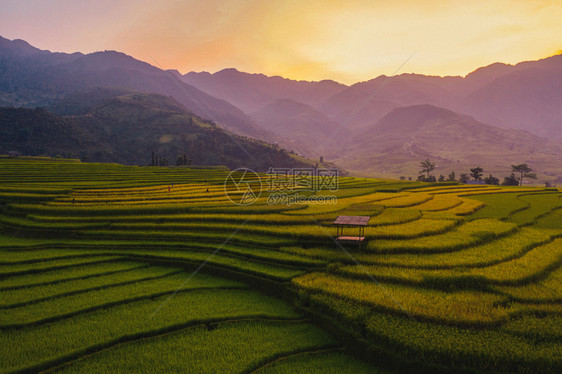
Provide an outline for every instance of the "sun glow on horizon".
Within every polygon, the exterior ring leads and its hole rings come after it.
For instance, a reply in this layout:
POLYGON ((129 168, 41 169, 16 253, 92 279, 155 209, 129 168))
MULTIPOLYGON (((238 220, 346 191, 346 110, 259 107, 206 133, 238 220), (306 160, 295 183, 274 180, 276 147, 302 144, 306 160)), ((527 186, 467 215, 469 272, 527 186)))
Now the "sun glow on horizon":
POLYGON ((95 2, 71 0, 38 1, 4 0, 0 6, 0 35, 12 39, 23 39, 42 49, 69 52, 89 52, 112 49, 124 52, 136 58, 167 69, 176 69, 183 73, 190 71, 215 71, 232 67, 240 70, 303 80, 333 79, 347 84, 393 73, 415 73, 435 75, 465 75, 476 68, 495 62, 515 63, 549 56, 562 47, 562 2, 543 0, 538 1, 512 0, 462 2, 458 1, 432 0, 421 2, 412 0, 393 2, 354 0, 348 2, 311 0, 306 2, 291 0, 279 1, 239 0, 175 1, 124 0, 117 2, 102 0, 95 2), (396 71, 410 57, 400 71, 396 71))

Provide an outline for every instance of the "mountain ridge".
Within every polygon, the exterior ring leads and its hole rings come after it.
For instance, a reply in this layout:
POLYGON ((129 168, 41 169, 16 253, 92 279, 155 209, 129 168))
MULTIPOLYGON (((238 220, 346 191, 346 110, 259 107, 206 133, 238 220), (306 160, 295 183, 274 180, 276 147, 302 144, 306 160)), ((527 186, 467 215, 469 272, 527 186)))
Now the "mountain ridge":
POLYGON ((436 173, 445 175, 454 170, 458 174, 479 165, 490 172, 508 174, 510 164, 528 163, 534 167, 543 178, 562 177, 562 145, 531 134, 522 130, 504 129, 482 123, 470 116, 456 113, 450 110, 426 104, 397 108, 354 139, 353 146, 343 153, 333 159, 350 171, 372 172, 377 174, 414 175, 421 159, 429 158, 439 164, 436 173))
MULTIPOLYGON (((166 159, 169 165, 176 165, 176 158, 185 154, 197 165, 224 165, 230 168, 248 167, 258 171, 265 171, 274 164, 280 167, 311 167, 314 162, 293 156, 286 151, 273 145, 229 133, 216 125, 189 112, 173 98, 160 95, 137 92, 129 92, 119 96, 108 96, 76 110, 72 115, 60 115, 43 108, 14 108, 0 107, 0 154, 15 150, 26 155, 44 155, 55 156, 63 154, 87 157, 89 161, 149 165, 152 151, 161 159, 166 159)), ((65 105, 58 104, 59 109, 65 105)))
MULTIPOLYGON (((184 75, 175 70, 165 71, 120 52, 108 51, 89 54, 59 54, 40 50, 22 41, 18 42, 0 38, 0 66, 7 67, 0 72, 0 104, 31 107, 46 106, 59 114, 68 115, 81 110, 77 103, 63 108, 60 103, 62 98, 97 87, 123 89, 174 97, 183 108, 200 117, 212 120, 229 131, 278 144, 314 158, 336 159, 345 167, 359 171, 357 158, 378 157, 381 162, 372 164, 383 168, 385 154, 389 163, 396 163, 396 168, 412 162, 408 157, 397 160, 393 158, 399 150, 412 154, 448 159, 446 154, 440 156, 439 143, 420 144, 419 139, 435 136, 441 140, 441 144, 458 143, 458 149, 474 149, 470 154, 475 161, 495 165, 499 153, 480 151, 489 146, 507 152, 512 145, 512 154, 527 157, 531 146, 543 145, 548 152, 534 151, 545 156, 554 148, 535 136, 543 136, 555 141, 562 140, 562 54, 535 61, 525 61, 514 65, 497 63, 478 68, 464 76, 430 76, 418 74, 383 75, 349 86, 328 80, 313 82, 292 80, 276 76, 246 73, 230 68, 212 74, 191 72, 184 75), (426 134, 418 134, 415 140, 402 139, 398 142, 382 141, 384 132, 379 126, 391 126, 393 130, 416 125, 416 118, 405 116, 405 123, 382 121, 392 111, 424 105, 443 109, 451 112, 433 110, 433 125, 426 124, 420 127, 426 134), (494 146, 484 137, 479 138, 482 147, 472 144, 469 136, 459 136, 466 128, 479 129, 497 142, 494 146), (513 141, 514 133, 529 140, 527 145, 513 141), (435 131, 441 127, 443 135, 435 131), (527 131, 524 136, 518 129, 527 131)), ((559 170, 551 166, 560 160, 558 150, 553 150, 550 159, 533 156, 527 159, 538 162, 537 169, 559 170)), ((372 173, 380 172, 368 164, 361 167, 372 173)), ((418 107, 418 115, 424 116, 429 107, 418 107)))
POLYGON ((147 93, 152 92, 173 97, 185 107, 200 116, 222 124, 226 128, 233 132, 258 138, 266 137, 263 133, 248 116, 235 106, 223 100, 214 97, 196 88, 178 80, 173 74, 162 70, 146 62, 140 61, 121 52, 111 51, 96 52, 89 54, 77 54, 54 53, 35 48, 32 53, 27 53, 23 56, 9 52, 19 48, 19 44, 2 38, 0 45, 0 62, 5 68, 0 71, 0 105, 7 105, 29 107, 44 106, 61 99, 64 95, 99 87, 119 87, 147 93))
POLYGON ((279 76, 269 76, 259 73, 245 73, 233 68, 227 68, 212 74, 207 72, 198 73, 190 72, 184 75, 184 81, 212 94, 232 102, 246 112, 256 111, 261 106, 275 100, 289 98, 314 107, 325 99, 346 86, 333 80, 311 81, 293 80, 279 76), (252 104, 245 98, 254 96, 258 102, 252 104))

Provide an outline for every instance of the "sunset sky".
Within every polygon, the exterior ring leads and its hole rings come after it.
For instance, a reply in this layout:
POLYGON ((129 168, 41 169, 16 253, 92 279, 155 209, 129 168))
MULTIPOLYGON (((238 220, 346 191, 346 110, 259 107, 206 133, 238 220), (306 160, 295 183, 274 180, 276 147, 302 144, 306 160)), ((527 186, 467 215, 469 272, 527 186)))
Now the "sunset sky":
POLYGON ((87 53, 102 50, 118 50, 160 67, 178 69, 182 74, 191 71, 215 71, 230 67, 245 71, 309 80, 333 79, 345 83, 352 83, 385 74, 413 72, 436 75, 464 75, 478 67, 499 61, 509 63, 544 58, 562 50, 562 1, 524 0, 446 1, 442 0, 406 1, 352 0, 345 1, 327 0, 168 0, 164 1, 144 0, 0 0, 0 35, 9 39, 23 39, 40 48, 55 51, 87 53))

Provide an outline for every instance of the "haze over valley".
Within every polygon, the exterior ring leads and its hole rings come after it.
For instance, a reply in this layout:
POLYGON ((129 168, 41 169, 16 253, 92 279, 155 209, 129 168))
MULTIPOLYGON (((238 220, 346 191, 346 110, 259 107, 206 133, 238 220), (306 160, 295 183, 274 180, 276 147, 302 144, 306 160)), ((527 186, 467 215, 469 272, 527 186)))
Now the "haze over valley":
MULTIPOLYGON (((81 152, 93 160, 142 164, 153 147, 170 162, 185 151, 198 163, 237 166, 248 156, 233 156, 239 151, 229 151, 235 162, 222 151, 213 156, 203 155, 201 149, 186 143, 185 138, 196 139, 193 128, 167 119, 133 115, 114 105, 125 95, 144 93, 144 108, 148 99, 160 114, 163 110, 186 115, 194 115, 236 135, 256 139, 301 155, 311 160, 333 161, 341 168, 354 174, 395 177, 415 177, 420 159, 430 158, 437 163, 436 173, 447 175, 451 170, 459 173, 477 165, 492 173, 506 174, 510 164, 527 163, 533 166, 543 180, 562 181, 562 55, 512 65, 497 63, 478 68, 465 76, 429 76, 418 74, 381 75, 370 80, 347 85, 332 80, 314 81, 297 81, 280 77, 246 73, 230 68, 213 73, 191 72, 183 75, 174 70, 164 70, 117 51, 66 54, 42 50, 24 41, 1 38, 0 56, 3 69, 0 74, 0 104, 6 107, 44 108, 51 116, 41 119, 35 114, 35 126, 41 127, 41 121, 59 121, 63 127, 75 122, 71 130, 54 135, 61 140, 58 147, 22 145, 36 130, 23 126, 16 131, 3 120, 2 152, 17 150, 25 154, 77 153, 75 142, 63 141, 65 136, 83 137, 86 131, 96 151, 84 147, 81 152), (152 129, 135 140, 119 129, 123 120, 152 129), (101 145, 108 134, 119 137, 119 145, 101 145), (157 140, 168 133, 174 144, 162 145, 157 140), (77 128, 89 122, 96 123, 78 132, 77 128), (171 99, 157 99, 157 94, 171 99), (102 111, 108 115, 100 120, 102 111), (106 130, 95 130, 95 125, 106 130)), ((22 111, 17 114, 20 119, 30 115, 22 111)))

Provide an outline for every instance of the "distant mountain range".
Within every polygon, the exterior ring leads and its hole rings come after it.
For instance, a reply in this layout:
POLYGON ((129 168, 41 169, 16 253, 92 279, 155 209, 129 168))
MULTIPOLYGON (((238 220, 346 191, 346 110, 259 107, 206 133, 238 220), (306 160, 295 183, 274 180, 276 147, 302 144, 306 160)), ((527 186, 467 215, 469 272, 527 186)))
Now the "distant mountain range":
POLYGON ((476 120, 472 117, 427 104, 395 108, 376 123, 365 129, 351 141, 349 147, 333 158, 353 170, 377 170, 383 174, 411 176, 418 173, 420 160, 429 158, 436 163, 435 174, 447 176, 453 170, 458 174, 476 166, 482 166, 487 173, 503 176, 507 175, 512 164, 527 163, 537 168, 541 167, 542 179, 553 180, 562 177, 562 147, 560 143, 552 143, 543 138, 515 129, 505 129, 485 124, 476 120))
POLYGON ((478 120, 496 126, 522 129, 534 134, 562 141, 562 54, 537 61, 523 62, 516 65, 509 65, 497 63, 478 69, 464 77, 445 77, 405 74, 389 77, 384 75, 368 81, 357 83, 349 87, 329 81, 315 82, 292 81, 276 77, 267 77, 263 75, 242 73, 230 68, 213 74, 205 73, 189 73, 184 76, 184 81, 204 91, 233 103, 248 113, 252 113, 278 99, 290 99, 310 106, 340 123, 349 131, 366 128, 394 109, 405 106, 427 104, 442 107, 472 116, 478 120))
POLYGON ((506 174, 510 164, 527 162, 539 172, 542 178, 562 178, 561 162, 562 136, 562 55, 511 65, 496 63, 478 69, 464 77, 444 77, 409 74, 382 76, 349 86, 332 81, 309 82, 240 72, 234 69, 226 69, 213 74, 192 72, 184 75, 172 70, 165 71, 118 52, 108 51, 89 54, 63 54, 40 50, 23 41, 0 38, 0 105, 32 108, 42 106, 64 116, 73 115, 85 103, 96 100, 96 89, 102 87, 105 96, 109 88, 118 96, 131 91, 169 96, 185 110, 237 134, 267 141, 316 159, 322 156, 356 173, 395 176, 415 176, 420 159, 428 157, 438 162, 440 167, 465 172, 467 167, 478 164, 488 170, 506 174))
POLYGON ((464 77, 445 77, 405 74, 390 77, 380 76, 368 81, 346 86, 329 81, 315 82, 294 81, 260 74, 249 74, 227 69, 214 73, 189 73, 183 76, 184 81, 242 108, 258 124, 281 138, 280 144, 312 157, 323 156, 356 173, 396 176, 416 175, 420 159, 428 157, 437 161, 445 174, 447 169, 464 172, 478 163, 490 172, 508 174, 510 164, 527 162, 540 171, 543 179, 562 179, 562 54, 541 60, 511 65, 496 63, 478 69, 464 77))
POLYGON ((228 101, 248 113, 253 112, 276 100, 283 99, 290 99, 317 108, 329 98, 346 88, 345 85, 329 80, 319 82, 295 81, 277 76, 269 77, 262 74, 252 74, 240 72, 232 68, 222 70, 214 74, 205 72, 199 73, 191 72, 183 76, 183 81, 196 87, 204 87, 204 91, 214 96, 228 101))

